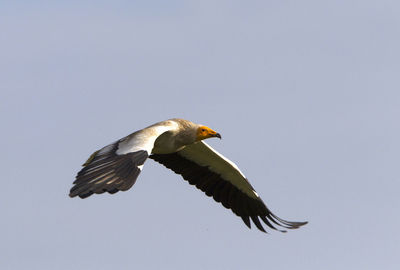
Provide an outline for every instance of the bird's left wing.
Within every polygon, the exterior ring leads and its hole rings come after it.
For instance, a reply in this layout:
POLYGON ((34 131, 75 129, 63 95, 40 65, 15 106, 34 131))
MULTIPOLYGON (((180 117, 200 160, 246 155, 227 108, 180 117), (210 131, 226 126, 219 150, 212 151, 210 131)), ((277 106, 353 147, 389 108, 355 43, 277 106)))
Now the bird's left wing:
POLYGON ((187 146, 182 150, 172 154, 154 154, 149 157, 153 159, 179 174, 191 184, 206 193, 206 195, 214 198, 216 202, 221 202, 226 208, 230 209, 237 215, 241 217, 246 225, 250 228, 250 218, 259 230, 265 232, 259 218, 270 228, 277 229, 273 224, 290 229, 295 229, 307 223, 305 222, 292 222, 281 219, 272 213, 266 206, 243 174, 235 164, 220 154, 204 142, 201 141, 187 146))
POLYGON ((125 191, 132 187, 141 171, 145 161, 150 154, 153 148, 155 140, 162 134, 175 128, 175 126, 158 124, 138 131, 111 144, 106 146, 92 154, 87 161, 83 164, 84 168, 78 173, 69 194, 70 197, 78 196, 82 198, 86 198, 94 193, 98 194, 106 192, 113 193, 120 191, 125 191))

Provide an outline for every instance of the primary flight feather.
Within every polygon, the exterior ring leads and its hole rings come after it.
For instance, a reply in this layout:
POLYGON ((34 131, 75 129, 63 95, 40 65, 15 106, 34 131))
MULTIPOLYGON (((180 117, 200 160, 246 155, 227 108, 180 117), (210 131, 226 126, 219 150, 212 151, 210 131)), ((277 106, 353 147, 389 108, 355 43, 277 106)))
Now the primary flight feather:
POLYGON ((251 228, 251 219, 258 229, 265 232, 260 219, 270 228, 284 232, 286 230, 279 230, 277 226, 289 229, 296 229, 308 222, 293 222, 284 220, 276 216, 269 210, 243 174, 235 164, 217 152, 202 140, 214 137, 221 138, 220 134, 205 126, 193 123, 187 120, 176 118, 160 122, 133 133, 93 153, 83 165, 83 169, 78 173, 69 194, 70 197, 86 198, 95 193, 97 194, 108 192, 112 194, 121 191, 125 191, 132 187, 141 171, 147 158, 151 158, 180 175, 191 184, 195 186, 242 218, 245 224, 251 228))

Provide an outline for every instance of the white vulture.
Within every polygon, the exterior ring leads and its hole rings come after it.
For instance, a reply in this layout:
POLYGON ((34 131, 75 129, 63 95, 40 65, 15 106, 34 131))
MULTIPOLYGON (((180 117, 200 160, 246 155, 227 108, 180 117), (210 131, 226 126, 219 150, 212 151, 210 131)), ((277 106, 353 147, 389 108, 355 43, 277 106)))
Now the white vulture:
POLYGON ((94 152, 84 164, 82 169, 78 173, 69 194, 70 197, 78 196, 82 198, 88 197, 94 193, 99 194, 106 192, 113 194, 119 191, 125 191, 132 187, 143 167, 145 161, 149 157, 180 175, 192 185, 196 187, 239 216, 250 229, 251 225, 250 218, 259 230, 265 232, 259 218, 270 228, 284 232, 285 230, 278 229, 276 225, 289 229, 296 229, 308 222, 294 222, 283 220, 272 213, 267 207, 243 174, 235 164, 217 152, 202 140, 213 137, 221 138, 220 134, 209 128, 186 120, 175 118, 157 123, 127 136, 94 152))

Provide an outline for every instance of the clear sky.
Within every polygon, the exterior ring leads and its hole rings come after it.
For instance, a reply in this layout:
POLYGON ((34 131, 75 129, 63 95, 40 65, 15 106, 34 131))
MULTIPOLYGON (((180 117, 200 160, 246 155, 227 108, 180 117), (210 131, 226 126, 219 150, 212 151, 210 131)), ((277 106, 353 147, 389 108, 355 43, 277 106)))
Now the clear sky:
POLYGON ((0 2, 0 114, 1 132, 0 263, 0 269, 273 269, 398 269, 400 249, 399 226, 400 154, 400 1, 119 1, 81 1, 4 1, 0 2), (173 117, 180 117, 210 126, 222 134, 223 140, 207 140, 211 145, 238 165, 272 211, 282 218, 310 222, 306 227, 283 234, 272 230, 268 236, 255 229, 249 230, 238 217, 159 164, 148 159, 141 175, 131 190, 113 195, 97 195, 84 200, 67 196, 81 165, 93 151, 147 125, 173 117))

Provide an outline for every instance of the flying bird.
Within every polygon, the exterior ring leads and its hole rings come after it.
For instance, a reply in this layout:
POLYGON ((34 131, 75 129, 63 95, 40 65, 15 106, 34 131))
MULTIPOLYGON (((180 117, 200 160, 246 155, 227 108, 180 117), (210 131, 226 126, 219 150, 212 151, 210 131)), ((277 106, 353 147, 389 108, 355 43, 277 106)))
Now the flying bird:
POLYGON ((287 232, 281 228, 296 229, 308 222, 294 222, 284 220, 273 214, 267 207, 243 174, 235 164, 220 154, 202 140, 209 138, 221 138, 220 134, 206 126, 197 124, 187 120, 175 118, 154 124, 131 134, 94 152, 84 164, 82 169, 78 173, 69 194, 70 197, 86 198, 93 194, 100 194, 106 192, 113 194, 119 191, 126 191, 132 187, 141 171, 147 158, 151 158, 180 175, 187 181, 227 208, 232 210, 251 229, 251 220, 259 230, 266 232, 259 219, 269 227, 282 232, 287 232))

